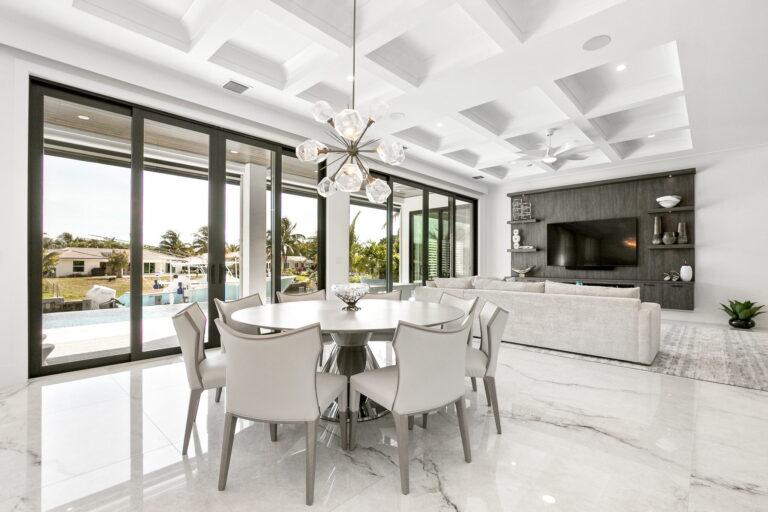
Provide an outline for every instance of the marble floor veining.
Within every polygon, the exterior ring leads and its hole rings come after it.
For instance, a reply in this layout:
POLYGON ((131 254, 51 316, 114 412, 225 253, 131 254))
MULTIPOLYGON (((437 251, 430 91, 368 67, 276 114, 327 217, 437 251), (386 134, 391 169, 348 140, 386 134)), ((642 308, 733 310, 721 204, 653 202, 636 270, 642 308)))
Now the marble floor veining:
MULTIPOLYGON (((411 494, 401 496, 393 422, 389 416, 360 426, 357 450, 346 452, 339 449, 337 425, 323 423, 318 443, 315 511, 495 511, 728 512, 768 510, 768 393, 502 346, 497 375, 503 434, 497 435, 483 392, 475 393, 467 385, 472 463, 464 463, 455 412, 447 410, 430 415, 428 431, 415 426, 411 446, 411 494)), ((216 490, 224 406, 214 403, 212 394, 204 393, 188 458, 180 455, 188 392, 183 365, 177 356, 160 360, 47 377, 0 395, 0 511, 125 511, 275 511, 304 509, 304 430, 295 426, 280 426, 278 442, 270 443, 266 425, 242 422, 235 440, 228 486, 224 493, 216 490)))

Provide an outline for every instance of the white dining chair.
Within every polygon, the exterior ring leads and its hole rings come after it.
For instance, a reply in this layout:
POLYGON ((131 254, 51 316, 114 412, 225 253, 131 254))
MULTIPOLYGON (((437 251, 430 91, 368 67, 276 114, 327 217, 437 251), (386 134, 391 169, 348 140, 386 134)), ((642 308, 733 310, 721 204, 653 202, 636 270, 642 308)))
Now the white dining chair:
POLYGON ((221 317, 225 324, 231 327, 238 332, 257 335, 262 333, 260 328, 252 325, 239 322, 232 319, 232 314, 238 311, 246 308, 263 306, 263 302, 260 294, 256 293, 242 298, 229 301, 223 301, 217 298, 213 298, 220 319, 221 317))
MULTIPOLYGON (((317 290, 319 291, 297 294, 289 294, 282 292, 276 292, 276 299, 278 303, 282 303, 306 301, 311 301, 326 300, 326 290, 317 290)), ((322 342, 324 346, 332 345, 334 342, 330 334, 324 334, 322 337, 322 342)), ((323 351, 320 356, 319 361, 319 366, 323 365, 323 351)))
POLYGON ((394 290, 390 292, 376 293, 369 293, 365 294, 362 298, 366 300, 393 300, 398 301, 402 299, 402 290, 394 290))
POLYGON ((481 341, 479 349, 469 345, 466 349, 466 376, 473 379, 482 378, 486 396, 487 405, 492 407, 498 434, 502 434, 501 427, 497 392, 495 376, 502 336, 509 315, 507 311, 490 302, 486 302, 479 316, 481 332, 481 341))
POLYGON ((317 359, 322 348, 320 325, 316 324, 285 332, 258 336, 240 333, 230 328, 220 319, 215 320, 227 351, 225 355, 227 363, 226 382, 227 386, 226 409, 218 488, 223 491, 226 485, 235 433, 237 420, 244 419, 272 424, 285 423, 300 423, 306 426, 306 504, 311 505, 313 501, 314 491, 317 432, 321 412, 335 400, 339 399, 341 438, 342 448, 347 449, 347 379, 341 375, 316 372, 317 359))
POLYGON ((198 409, 201 395, 204 390, 216 389, 217 403, 220 397, 220 390, 225 384, 226 365, 224 355, 220 353, 209 357, 205 354, 204 345, 205 330, 207 320, 205 314, 197 303, 192 303, 171 318, 174 326, 181 349, 190 390, 190 394, 183 445, 181 454, 186 455, 198 409))
POLYGON ((326 299, 326 290, 317 290, 319 291, 305 293, 295 294, 290 294, 279 291, 276 294, 276 298, 278 303, 296 302, 301 301, 324 300, 326 299))
POLYGON ((435 329, 416 325, 401 321, 396 331, 393 344, 397 359, 396 365, 353 375, 350 379, 350 448, 356 445, 356 427, 360 394, 364 395, 390 410, 394 418, 397 438, 402 494, 409 494, 409 438, 408 417, 416 414, 431 411, 453 403, 456 409, 465 460, 471 463, 471 452, 464 406, 464 378, 466 362, 466 340, 472 326, 468 316, 457 329, 435 329))

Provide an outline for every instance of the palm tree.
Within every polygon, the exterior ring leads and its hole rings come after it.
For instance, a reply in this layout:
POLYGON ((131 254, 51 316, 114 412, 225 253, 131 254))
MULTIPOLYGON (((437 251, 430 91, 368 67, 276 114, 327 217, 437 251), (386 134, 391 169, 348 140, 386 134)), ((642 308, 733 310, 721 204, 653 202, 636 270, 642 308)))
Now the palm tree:
POLYGON ((43 276, 51 276, 55 274, 56 265, 58 264, 59 260, 59 253, 55 251, 51 251, 43 254, 42 261, 42 270, 43 276))
POLYGON ((158 248, 162 251, 172 255, 183 257, 188 255, 190 251, 188 245, 183 242, 178 232, 172 230, 168 230, 161 236, 161 240, 158 246, 158 248))
POLYGON ((193 236, 192 247, 196 255, 200 255, 208 253, 209 241, 209 231, 208 226, 202 226, 193 236))
MULTIPOLYGON (((292 223, 288 218, 283 217, 280 224, 281 244, 281 251, 282 267, 287 269, 287 257, 290 255, 296 255, 300 253, 301 244, 305 241, 306 237, 304 235, 297 233, 293 233, 296 227, 296 223, 292 223)), ((269 240, 271 247, 271 237, 270 235, 269 240)))
POLYGON ((103 252, 102 255, 107 258, 107 267, 111 269, 115 274, 117 278, 123 278, 123 271, 128 267, 129 261, 127 252, 123 251, 117 251, 113 250, 110 252, 103 252))
POLYGON ((56 239, 56 243, 61 247, 69 247, 72 243, 74 238, 72 234, 68 232, 62 232, 56 239))

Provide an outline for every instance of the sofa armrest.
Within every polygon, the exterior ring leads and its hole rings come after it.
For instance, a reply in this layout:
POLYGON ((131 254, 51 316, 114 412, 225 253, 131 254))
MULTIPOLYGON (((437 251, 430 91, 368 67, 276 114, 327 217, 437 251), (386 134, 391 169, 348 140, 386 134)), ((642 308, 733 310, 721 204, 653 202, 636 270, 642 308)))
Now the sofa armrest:
POLYGON ((638 340, 639 360, 644 364, 650 365, 655 358, 660 348, 661 334, 661 324, 660 320, 661 312, 660 304, 643 302, 640 306, 639 312, 638 333, 638 340))

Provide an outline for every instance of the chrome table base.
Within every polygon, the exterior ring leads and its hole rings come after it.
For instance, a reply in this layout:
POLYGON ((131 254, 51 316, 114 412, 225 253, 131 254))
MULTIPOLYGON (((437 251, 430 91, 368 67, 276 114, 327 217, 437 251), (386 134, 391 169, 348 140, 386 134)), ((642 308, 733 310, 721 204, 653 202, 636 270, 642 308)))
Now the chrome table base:
MULTIPOLYGON (((336 345, 321 370, 324 372, 344 375, 348 378, 355 374, 380 368, 368 344, 371 333, 331 333, 336 345)), ((367 421, 376 419, 390 413, 387 409, 361 394, 360 399, 358 421, 367 421)), ((335 422, 339 422, 339 404, 335 401, 320 415, 323 420, 335 422)))

